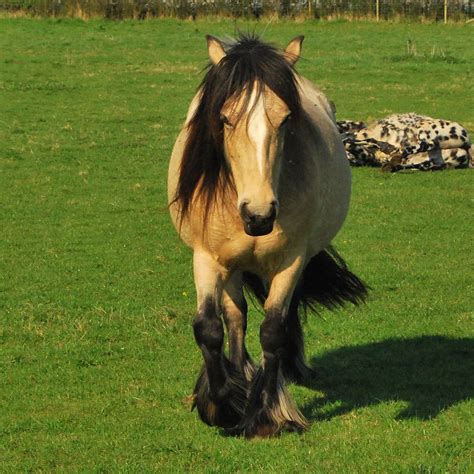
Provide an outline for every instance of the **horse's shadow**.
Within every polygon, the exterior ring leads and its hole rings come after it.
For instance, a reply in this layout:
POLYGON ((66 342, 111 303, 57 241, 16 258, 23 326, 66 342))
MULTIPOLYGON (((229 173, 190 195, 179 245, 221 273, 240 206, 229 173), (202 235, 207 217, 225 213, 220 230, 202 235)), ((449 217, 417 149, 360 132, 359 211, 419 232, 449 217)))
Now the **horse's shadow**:
POLYGON ((409 404, 397 415, 397 419, 413 418, 428 419, 436 416, 443 410, 459 402, 474 397, 474 339, 468 338, 457 339, 440 336, 426 336, 410 339, 391 339, 376 343, 358 346, 343 347, 310 360, 317 374, 303 385, 321 392, 323 396, 317 397, 302 407, 302 411, 309 420, 327 420, 359 408, 391 401, 402 401, 409 404))

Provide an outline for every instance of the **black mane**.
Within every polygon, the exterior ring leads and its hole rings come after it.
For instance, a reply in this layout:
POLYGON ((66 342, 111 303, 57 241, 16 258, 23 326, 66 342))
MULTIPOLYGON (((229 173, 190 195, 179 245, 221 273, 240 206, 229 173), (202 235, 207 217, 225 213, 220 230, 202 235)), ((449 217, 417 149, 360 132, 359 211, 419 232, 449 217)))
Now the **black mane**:
POLYGON ((200 86, 201 96, 199 104, 188 125, 188 136, 183 155, 177 189, 174 201, 179 204, 181 220, 187 215, 192 200, 196 193, 203 198, 205 218, 212 204, 219 186, 224 190, 232 186, 229 171, 226 165, 223 150, 223 124, 221 118, 221 110, 228 98, 246 93, 246 102, 249 101, 253 83, 258 84, 257 94, 262 94, 264 86, 272 90, 280 99, 284 101, 290 110, 294 124, 301 113, 300 99, 296 79, 296 73, 292 66, 276 48, 260 41, 257 37, 241 35, 238 41, 226 47, 226 56, 216 65, 210 65, 200 86))

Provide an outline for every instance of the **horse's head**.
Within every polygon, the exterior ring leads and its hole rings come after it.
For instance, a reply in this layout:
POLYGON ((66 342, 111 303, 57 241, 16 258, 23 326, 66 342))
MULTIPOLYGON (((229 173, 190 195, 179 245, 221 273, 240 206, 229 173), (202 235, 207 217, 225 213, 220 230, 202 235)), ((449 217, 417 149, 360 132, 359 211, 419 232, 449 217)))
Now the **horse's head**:
POLYGON ((272 231, 279 207, 278 190, 285 135, 296 130, 301 112, 300 92, 293 65, 299 58, 303 36, 298 37, 291 41, 283 53, 253 37, 242 36, 238 41, 226 47, 216 38, 207 36, 208 50, 211 63, 188 115, 186 144, 183 151, 178 184, 174 201, 180 206, 181 221, 190 213, 193 202, 199 197, 204 220, 208 218, 215 204, 224 201, 228 205, 226 189, 234 189, 238 195, 235 205, 242 219, 245 231, 252 236, 266 235, 272 231))
POLYGON ((223 101, 219 114, 226 165, 230 172, 237 194, 237 207, 243 222, 245 232, 252 236, 266 235, 271 232, 279 210, 278 189, 284 139, 292 113, 299 109, 299 98, 292 67, 299 57, 303 37, 294 38, 282 54, 257 41, 252 48, 231 48, 227 54, 220 40, 207 36, 209 55, 214 66, 242 76, 234 78, 231 84, 230 92, 223 101))
POLYGON ((245 91, 241 96, 229 99, 224 106, 221 113, 223 124, 223 141, 226 160, 231 170, 238 198, 237 205, 247 233, 251 235, 263 235, 272 231, 274 221, 278 212, 278 184, 279 180, 281 155, 286 124, 290 115, 290 111, 287 105, 272 91, 265 87, 261 91, 258 84, 254 84, 249 100, 245 91))

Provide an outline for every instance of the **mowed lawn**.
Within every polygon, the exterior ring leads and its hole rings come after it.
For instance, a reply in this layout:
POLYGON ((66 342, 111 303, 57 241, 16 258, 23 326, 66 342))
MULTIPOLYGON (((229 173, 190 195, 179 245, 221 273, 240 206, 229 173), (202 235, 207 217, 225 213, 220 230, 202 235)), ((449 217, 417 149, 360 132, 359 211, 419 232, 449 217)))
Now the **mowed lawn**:
MULTIPOLYGON (((0 19, 1 116, 0 169, 0 472, 248 472, 399 473, 473 472, 474 400, 473 235, 473 170, 458 170, 433 173, 382 174, 378 169, 354 169, 351 213, 335 243, 352 268, 373 288, 367 305, 309 317, 305 328, 308 358, 321 374, 306 387, 291 386, 291 391, 304 414, 313 422, 308 432, 258 442, 229 437, 201 423, 188 402, 201 361, 191 330, 195 299, 190 252, 180 243, 169 220, 166 202, 166 169, 173 142, 207 60, 204 34, 233 35, 236 30, 264 32, 264 38, 283 46, 295 35, 307 35, 298 70, 320 85, 337 105, 339 119, 373 120, 392 113, 411 111, 459 121, 474 135, 472 25, 404 24, 345 22, 234 22, 230 20, 118 22, 0 19)), ((262 313, 251 306, 248 339, 253 357, 259 358, 258 328, 262 313)))

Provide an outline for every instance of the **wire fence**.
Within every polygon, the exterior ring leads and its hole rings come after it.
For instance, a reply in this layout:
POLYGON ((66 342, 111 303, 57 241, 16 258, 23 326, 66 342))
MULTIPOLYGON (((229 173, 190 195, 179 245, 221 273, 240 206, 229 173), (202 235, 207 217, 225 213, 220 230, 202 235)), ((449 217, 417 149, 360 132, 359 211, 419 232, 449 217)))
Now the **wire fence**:
POLYGON ((287 0, 0 0, 0 11, 18 14, 41 16, 90 18, 91 17, 103 17, 111 19, 126 19, 130 18, 143 19, 157 17, 197 18, 207 16, 244 17, 257 19, 267 16, 293 17, 321 19, 344 18, 368 18, 378 20, 392 20, 400 19, 438 21, 470 21, 474 16, 474 0, 299 0, 295 1, 287 0))

